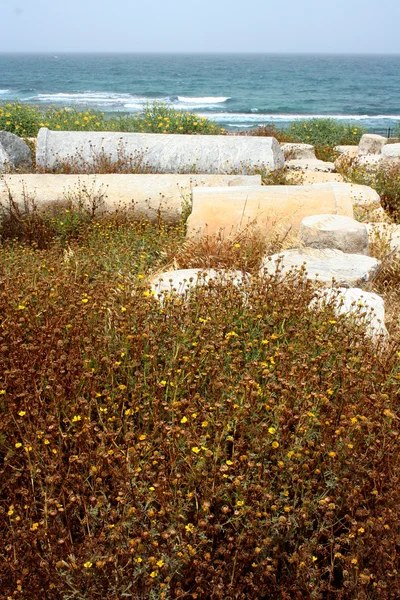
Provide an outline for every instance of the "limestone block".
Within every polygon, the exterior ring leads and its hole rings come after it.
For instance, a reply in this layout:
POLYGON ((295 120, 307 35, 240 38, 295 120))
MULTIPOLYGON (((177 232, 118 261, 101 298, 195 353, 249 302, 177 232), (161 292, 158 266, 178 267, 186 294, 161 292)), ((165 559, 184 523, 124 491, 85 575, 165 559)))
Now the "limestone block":
POLYGON ((150 174, 140 175, 116 174, 102 175, 72 175, 31 174, 27 175, 5 175, 0 181, 0 204, 6 208, 8 201, 8 192, 10 191, 14 200, 22 205, 26 197, 34 199, 38 208, 43 210, 54 205, 64 205, 70 201, 76 204, 80 202, 89 209, 94 201, 100 212, 112 212, 119 209, 128 210, 138 216, 154 221, 160 216, 168 222, 178 221, 181 216, 183 207, 190 202, 192 190, 195 186, 228 186, 255 185, 261 185, 261 176, 227 175, 154 175, 150 174))
POLYGON ((349 185, 342 183, 327 183, 304 186, 266 186, 198 188, 193 188, 193 207, 187 223, 187 235, 191 237, 220 235, 224 237, 234 236, 240 231, 251 229, 259 230, 262 235, 274 232, 287 233, 290 229, 292 233, 297 233, 303 218, 315 214, 340 214, 353 217, 353 209, 349 185))
POLYGON ((187 296, 194 288, 206 286, 212 281, 218 284, 232 284, 240 287, 250 275, 234 270, 219 270, 194 268, 192 269, 183 269, 163 272, 152 277, 149 283, 153 295, 161 301, 172 294, 176 294, 182 296, 187 296))
POLYGON ((400 143, 395 143, 393 144, 386 144, 382 149, 382 156, 386 158, 400 158, 400 143))
POLYGON ((365 225, 347 216, 330 214, 328 215, 315 215, 303 218, 300 229, 300 238, 305 246, 315 248, 330 248, 337 249, 350 254, 368 254, 368 231, 365 225))
POLYGON ((296 159, 294 160, 290 160, 286 162, 286 166, 290 169, 295 170, 304 170, 322 172, 332 172, 336 169, 332 162, 327 162, 316 159, 296 159))
POLYGON ((30 148, 23 139, 12 133, 5 131, 0 131, 0 145, 8 155, 10 163, 16 168, 32 166, 32 154, 30 148))
POLYGON ((9 157, 7 153, 1 145, 0 146, 0 173, 5 172, 9 169, 10 165, 10 162, 9 157))
POLYGON ((381 153, 382 149, 387 142, 387 138, 379 135, 373 134, 364 134, 361 138, 358 147, 358 155, 362 156, 369 155, 377 155, 381 153))
POLYGON ((383 299, 378 295, 374 293, 365 292, 359 288, 334 288, 318 290, 308 308, 319 310, 323 310, 327 305, 331 305, 336 315, 346 315, 351 316, 356 324, 364 328, 369 337, 376 341, 380 338, 387 338, 388 334, 385 324, 385 308, 383 299))
POLYGON ((133 157, 137 160, 141 160, 156 173, 189 173, 228 174, 233 171, 247 174, 249 167, 258 166, 270 171, 282 167, 284 163, 284 156, 279 144, 275 138, 269 137, 210 135, 192 135, 140 133, 51 131, 44 127, 38 133, 36 152, 36 160, 39 168, 46 171, 56 167, 60 163, 70 161, 72 156, 83 167, 94 164, 96 156, 104 155, 114 163, 121 157, 133 157))
POLYGON ((368 155, 361 155, 357 157, 357 165, 366 169, 366 170, 373 171, 380 167, 383 159, 382 154, 372 154, 368 155))
POLYGON ((358 146, 350 145, 338 145, 333 148, 333 150, 337 152, 341 155, 346 155, 352 157, 353 157, 357 156, 358 152, 358 146))
POLYGON ((368 208, 373 209, 381 207, 380 195, 374 189, 370 187, 365 185, 354 184, 350 183, 352 184, 348 184, 350 188, 350 193, 352 198, 353 206, 360 208, 368 208))
POLYGON ((296 272, 304 266, 306 270, 306 275, 308 279, 331 285, 332 283, 344 287, 356 287, 368 281, 377 273, 380 263, 377 259, 363 255, 343 253, 339 250, 305 248, 288 250, 274 255, 265 257, 261 266, 261 273, 271 274, 280 277, 296 272))
POLYGON ((284 154, 285 160, 300 159, 316 159, 314 146, 310 144, 298 143, 284 143, 280 145, 284 154))
POLYGON ((325 172, 302 170, 296 170, 296 174, 299 174, 301 177, 301 181, 302 185, 308 185, 318 183, 339 182, 343 183, 344 181, 343 177, 338 173, 325 172))

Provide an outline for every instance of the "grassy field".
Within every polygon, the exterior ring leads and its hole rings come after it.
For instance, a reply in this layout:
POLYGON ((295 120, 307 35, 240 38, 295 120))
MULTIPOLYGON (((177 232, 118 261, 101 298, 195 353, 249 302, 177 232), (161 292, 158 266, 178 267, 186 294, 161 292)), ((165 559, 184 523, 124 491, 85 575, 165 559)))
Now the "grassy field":
MULTIPOLYGON (((400 452, 400 259, 385 260, 371 287, 385 298, 390 342, 374 345, 352 320, 335 316, 331 307, 319 312, 307 309, 315 288, 300 272, 278 283, 270 276, 258 277, 258 266, 264 253, 280 250, 282 240, 243 235, 231 241, 186 241, 184 220, 176 225, 135 221, 123 215, 99 217, 72 205, 50 215, 15 210, 2 215, 0 255, 0 586, 4 599, 39 600, 154 600, 182 598, 202 600, 354 600, 396 600, 400 595, 400 452), (191 267, 236 269, 252 274, 241 286, 213 284, 197 289, 187 300, 168 293, 160 304, 149 288, 149 277, 166 269, 191 267)), ((367 182, 380 188, 385 205, 396 219, 400 184, 398 171, 386 172, 367 182)), ((350 162, 342 168, 347 178, 366 183, 369 175, 350 162)), ((371 249, 378 258, 387 256, 388 240, 382 240, 371 249)), ((288 182, 284 172, 265 179, 264 184, 288 182)))

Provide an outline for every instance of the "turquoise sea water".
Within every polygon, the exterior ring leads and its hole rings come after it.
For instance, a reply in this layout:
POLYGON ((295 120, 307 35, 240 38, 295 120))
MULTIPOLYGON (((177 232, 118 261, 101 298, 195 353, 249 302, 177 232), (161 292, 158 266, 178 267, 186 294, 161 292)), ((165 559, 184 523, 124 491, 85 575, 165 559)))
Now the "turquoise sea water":
POLYGON ((164 54, 98 55, 22 55, 0 54, 0 102, 15 100, 32 104, 47 105, 52 104, 99 108, 104 111, 136 112, 142 110, 144 103, 150 100, 161 100, 181 110, 191 110, 214 119, 230 129, 251 127, 268 122, 284 125, 298 118, 323 117, 329 116, 346 121, 359 121, 370 129, 391 128, 400 120, 400 55, 373 56, 361 55, 247 55, 224 54, 170 55, 164 54))

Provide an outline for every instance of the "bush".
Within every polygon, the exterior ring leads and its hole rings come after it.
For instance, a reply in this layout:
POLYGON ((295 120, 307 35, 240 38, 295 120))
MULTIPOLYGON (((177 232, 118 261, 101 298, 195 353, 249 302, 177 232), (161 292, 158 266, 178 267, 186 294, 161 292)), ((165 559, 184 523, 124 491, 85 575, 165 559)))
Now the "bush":
POLYGON ((0 128, 23 137, 36 137, 40 127, 47 127, 53 130, 80 131, 108 131, 143 132, 197 134, 195 133, 210 134, 224 133, 224 131, 211 121, 190 112, 180 112, 162 103, 155 102, 146 104, 143 114, 133 115, 113 115, 107 116, 102 112, 92 110, 82 111, 66 107, 62 108, 52 107, 45 109, 12 103, 0 107, 0 128))
POLYGON ((307 310, 313 290, 300 276, 278 284, 269 278, 245 284, 245 289, 213 285, 196 291, 187 303, 173 296, 160 306, 145 285, 146 276, 166 263, 165 249, 182 244, 182 229, 148 225, 96 223, 67 253, 55 244, 45 252, 18 246, 1 248, 0 411, 0 533, 2 541, 0 569, 3 597, 105 599, 130 597, 135 600, 188 597, 201 599, 364 598, 386 600, 400 595, 398 539, 400 490, 399 421, 400 364, 395 350, 379 354, 345 318, 307 310))
POLYGON ((298 142, 309 143, 318 146, 329 146, 333 147, 337 145, 356 145, 360 142, 361 136, 367 131, 362 127, 351 123, 343 124, 331 119, 308 119, 294 122, 291 126, 290 132, 294 140, 298 142))

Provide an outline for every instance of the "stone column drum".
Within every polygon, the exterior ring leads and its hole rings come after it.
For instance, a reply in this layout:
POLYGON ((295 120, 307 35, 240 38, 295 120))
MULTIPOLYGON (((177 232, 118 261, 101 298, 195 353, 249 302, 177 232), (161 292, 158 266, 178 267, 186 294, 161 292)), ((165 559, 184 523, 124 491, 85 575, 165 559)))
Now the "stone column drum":
POLYGON ((97 162, 94 157, 104 155, 113 163, 122 157, 140 158, 153 173, 192 173, 229 174, 236 172, 247 174, 252 166, 264 167, 267 172, 282 167, 284 163, 284 155, 277 140, 272 137, 235 136, 221 135, 194 135, 139 133, 100 132, 52 131, 43 127, 38 134, 36 150, 36 162, 39 169, 49 171, 66 162, 80 163, 83 171, 97 162))
POLYGON ((261 185, 260 175, 250 176, 240 175, 236 176, 224 175, 146 175, 113 174, 107 175, 81 175, 23 174, 19 175, 4 175, 0 181, 0 207, 6 211, 9 201, 9 192, 15 202, 23 206, 26 199, 33 200, 39 210, 79 203, 90 209, 96 204, 96 213, 112 212, 119 210, 129 211, 133 217, 144 218, 154 221, 159 217, 168 222, 174 222, 180 219, 183 208, 190 205, 192 189, 196 186, 222 185, 224 186, 261 185))

